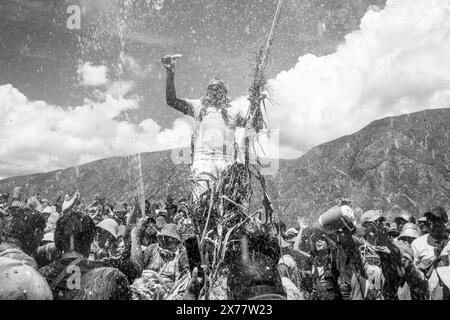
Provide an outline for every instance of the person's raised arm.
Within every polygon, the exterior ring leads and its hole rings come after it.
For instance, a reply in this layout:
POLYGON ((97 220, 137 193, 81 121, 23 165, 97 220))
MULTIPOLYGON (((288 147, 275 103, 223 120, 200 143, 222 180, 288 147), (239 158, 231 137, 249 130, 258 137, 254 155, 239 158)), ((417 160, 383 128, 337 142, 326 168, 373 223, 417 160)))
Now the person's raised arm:
POLYGON ((166 101, 167 105, 181 112, 186 115, 194 117, 194 112, 193 108, 191 104, 185 100, 179 99, 176 96, 174 76, 175 71, 174 66, 174 62, 171 56, 165 56, 162 58, 162 62, 167 71, 166 86, 166 101))
POLYGON ((305 252, 300 249, 300 245, 303 232, 308 225, 304 217, 299 217, 297 221, 300 229, 295 239, 293 250, 298 253, 303 255, 309 258, 310 256, 310 254, 305 252))

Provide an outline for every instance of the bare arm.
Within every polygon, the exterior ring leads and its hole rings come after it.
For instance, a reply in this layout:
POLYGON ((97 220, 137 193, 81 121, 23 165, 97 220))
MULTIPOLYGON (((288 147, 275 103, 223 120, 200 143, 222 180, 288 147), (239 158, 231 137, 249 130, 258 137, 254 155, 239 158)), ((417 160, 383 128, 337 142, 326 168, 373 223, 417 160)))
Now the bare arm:
POLYGON ((307 226, 307 224, 304 218, 300 218, 299 216, 298 221, 300 229, 295 239, 293 250, 298 253, 303 255, 309 258, 310 256, 311 255, 305 252, 300 249, 300 244, 302 236, 304 230, 307 226))
POLYGON ((174 62, 170 56, 165 56, 162 60, 165 67, 167 71, 166 86, 166 101, 167 105, 181 112, 186 115, 194 117, 194 112, 191 104, 184 100, 176 98, 176 94, 174 76, 175 71, 174 70, 174 62))

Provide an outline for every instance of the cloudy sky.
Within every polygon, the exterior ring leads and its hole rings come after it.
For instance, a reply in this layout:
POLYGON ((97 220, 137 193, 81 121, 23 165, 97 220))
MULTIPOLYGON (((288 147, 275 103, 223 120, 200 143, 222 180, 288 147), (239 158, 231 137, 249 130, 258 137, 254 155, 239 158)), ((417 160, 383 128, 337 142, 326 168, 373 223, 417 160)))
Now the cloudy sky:
MULTIPOLYGON (((151 151, 183 146, 189 142, 191 126, 190 121, 165 105, 165 72, 158 62, 163 54, 183 53, 176 70, 177 95, 196 99, 203 94, 209 79, 218 75, 228 84, 232 98, 241 103, 249 85, 255 52, 265 42, 277 1, 273 0, 25 0, 1 0, 0 9, 0 177, 69 167, 96 159, 142 151, 151 151), (71 4, 81 7, 81 30, 70 30, 66 28, 67 9, 71 4)), ((280 130, 281 158, 298 157, 315 145, 355 132, 375 119, 430 108, 448 107, 450 98, 450 0, 290 0, 286 1, 267 72, 275 105, 268 105, 269 126, 280 130)))

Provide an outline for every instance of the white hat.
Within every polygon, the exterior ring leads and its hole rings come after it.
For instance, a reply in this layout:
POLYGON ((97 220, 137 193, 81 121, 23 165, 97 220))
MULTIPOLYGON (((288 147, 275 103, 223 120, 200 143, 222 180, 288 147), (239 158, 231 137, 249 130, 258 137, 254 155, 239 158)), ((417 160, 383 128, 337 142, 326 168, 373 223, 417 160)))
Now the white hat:
POLYGON ((114 220, 110 218, 106 218, 97 224, 97 228, 98 227, 109 232, 110 233, 117 239, 118 237, 118 223, 114 220))
POLYGON ((54 232, 48 232, 46 233, 45 233, 43 238, 42 241, 49 242, 54 242, 54 232))
POLYGON ((48 206, 41 212, 44 213, 48 213, 50 214, 56 212, 56 208, 53 206, 48 206))

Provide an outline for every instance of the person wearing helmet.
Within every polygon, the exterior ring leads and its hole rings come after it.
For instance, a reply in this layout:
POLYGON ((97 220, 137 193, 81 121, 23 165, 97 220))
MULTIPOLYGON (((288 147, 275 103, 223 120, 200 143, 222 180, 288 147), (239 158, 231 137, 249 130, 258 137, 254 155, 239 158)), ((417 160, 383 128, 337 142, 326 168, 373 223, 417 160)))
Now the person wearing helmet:
POLYGON ((46 280, 41 276, 37 270, 25 263, 16 259, 13 259, 4 257, 0 257, 0 300, 52 300, 52 293, 46 280))
POLYGON ((0 257, 7 257, 17 259, 24 262, 37 269, 38 266, 33 256, 35 252, 44 236, 45 220, 39 213, 27 208, 17 208, 13 214, 6 218, 7 223, 4 232, 3 231, 4 236, 0 245, 0 257))

